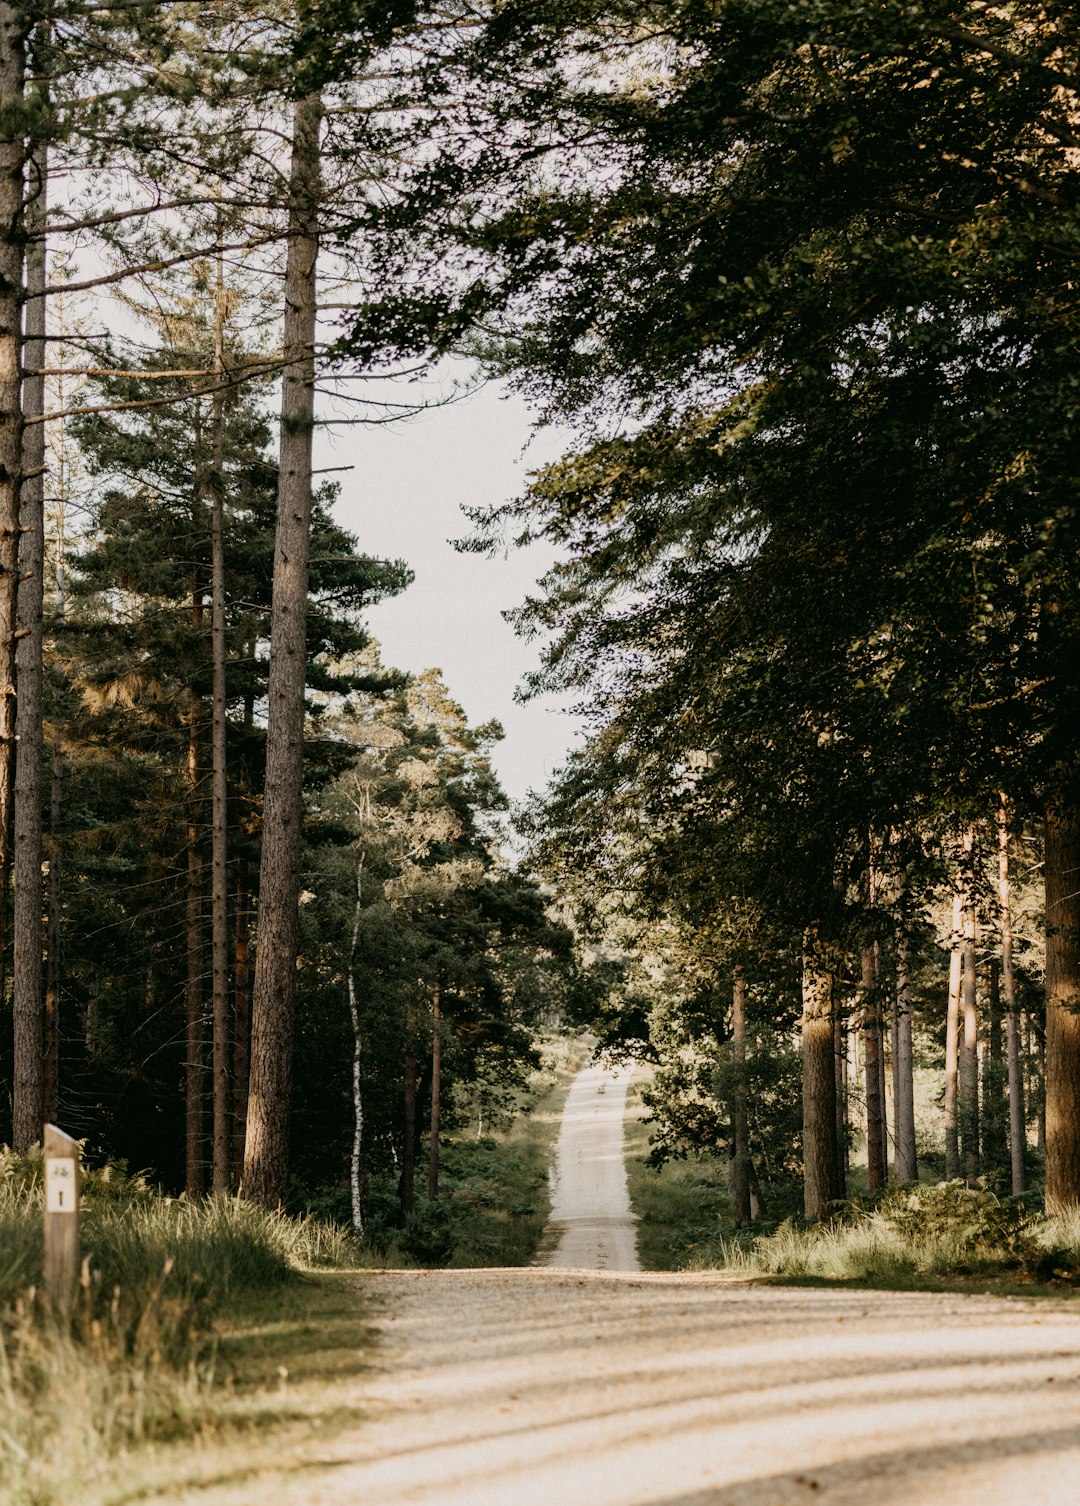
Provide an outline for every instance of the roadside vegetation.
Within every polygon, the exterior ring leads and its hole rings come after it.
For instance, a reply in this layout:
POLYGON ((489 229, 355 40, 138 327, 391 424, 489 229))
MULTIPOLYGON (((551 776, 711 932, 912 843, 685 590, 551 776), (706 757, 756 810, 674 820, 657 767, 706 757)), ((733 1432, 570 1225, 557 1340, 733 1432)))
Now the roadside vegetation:
MULTIPOLYGON (((87 1501, 114 1461, 136 1446, 190 1441, 242 1421, 235 1407, 235 1385, 279 1388, 283 1372, 280 1341, 250 1344, 249 1326, 263 1329, 270 1311, 293 1320, 327 1302, 315 1272, 346 1271, 356 1263, 355 1244, 346 1232, 310 1217, 295 1219, 226 1196, 198 1203, 161 1196, 143 1179, 114 1166, 86 1173, 83 1189, 82 1278, 69 1318, 50 1310, 40 1287, 42 1251, 42 1167, 40 1153, 21 1159, 7 1152, 0 1161, 0 1498, 14 1506, 51 1506, 52 1502, 87 1501)), ((362 1355, 364 1320, 362 1299, 351 1289, 351 1353, 362 1355)), ((323 1346, 309 1337, 312 1352, 323 1346)))
POLYGON ((374 1266, 448 1266, 456 1268, 529 1265, 538 1253, 550 1206, 548 1173, 565 1097, 586 1049, 582 1041, 549 1032, 540 1037, 539 1065, 493 1116, 461 1113, 459 1128, 441 1140, 439 1200, 418 1200, 411 1215, 402 1221, 396 1181, 385 1175, 372 1185, 371 1214, 360 1250, 360 1260, 374 1266))
POLYGON ((273 1425, 280 1440, 357 1421, 356 1392, 348 1383, 367 1364, 369 1306, 354 1274, 365 1267, 526 1265, 536 1256, 549 1208, 548 1167, 566 1093, 585 1048, 580 1042, 552 1035, 543 1039, 539 1065, 513 1099, 443 1138, 439 1201, 420 1201, 408 1221, 400 1218, 396 1187, 386 1178, 374 1188, 368 1234, 358 1241, 328 1204, 293 1217, 226 1195, 200 1201, 164 1196, 143 1177, 115 1164, 85 1171, 82 1193, 82 1278, 69 1320, 51 1311, 42 1292, 42 1156, 0 1153, 0 1499, 12 1506, 59 1506, 107 1498, 117 1464, 150 1478, 163 1450, 170 1454, 169 1478, 179 1469, 193 1480, 253 1431, 273 1425))
POLYGON ((972 1285, 1064 1294, 1080 1287, 1080 1218, 1074 1212, 1052 1217, 1042 1213, 1037 1191, 1020 1198, 1005 1197, 988 1185, 971 1188, 956 1180, 893 1185, 881 1192, 867 1189, 865 1163, 849 1167, 849 1198, 836 1202, 826 1218, 812 1223, 793 1215, 764 1218, 736 1227, 734 1200, 726 1184, 724 1159, 694 1151, 681 1158, 658 1158, 647 1098, 649 1073, 638 1073, 628 1096, 625 1141, 630 1199, 638 1219, 638 1255, 644 1270, 716 1270, 739 1276, 864 1283, 871 1285, 972 1285))

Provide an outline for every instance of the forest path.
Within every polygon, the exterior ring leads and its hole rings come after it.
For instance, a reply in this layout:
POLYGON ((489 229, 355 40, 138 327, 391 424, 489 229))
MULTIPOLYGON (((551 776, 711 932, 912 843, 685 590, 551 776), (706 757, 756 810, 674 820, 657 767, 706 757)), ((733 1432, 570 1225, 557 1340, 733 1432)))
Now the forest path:
POLYGON ((564 1107, 552 1171, 552 1192, 548 1234, 557 1236, 557 1244, 544 1263, 551 1267, 632 1272, 639 1269, 636 1251, 635 1222, 628 1195, 624 1151, 624 1105, 634 1067, 609 1068, 590 1062, 575 1075, 564 1107))
POLYGON ((1074 1304, 961 1295, 751 1285, 717 1275, 616 1271, 635 1260, 621 1149, 624 1079, 591 1068, 580 1074, 568 1100, 555 1187, 554 1223, 562 1235, 552 1266, 533 1269, 365 1272, 360 1280, 382 1338, 371 1372, 334 1399, 365 1422, 321 1438, 319 1422, 333 1420, 330 1394, 291 1386, 292 1406, 310 1422, 287 1443, 267 1440, 226 1463, 209 1456, 197 1467, 203 1481, 156 1496, 138 1492, 122 1500, 185 1506, 589 1506, 940 1506, 1071 1506, 1080 1496, 1080 1312, 1074 1304), (608 1260, 608 1270, 567 1269, 561 1262, 587 1260, 608 1260))
POLYGON ((220 1506, 632 1506, 950 1506, 1072 1506, 1080 1477, 1080 1312, 1060 1304, 945 1294, 747 1286, 705 1274, 609 1274, 536 1269, 365 1273, 362 1286, 374 1297, 383 1339, 374 1370, 354 1398, 369 1418, 362 1426, 321 1441, 314 1427, 287 1449, 264 1441, 257 1463, 236 1461, 210 1488, 168 1492, 167 1502, 220 1506))

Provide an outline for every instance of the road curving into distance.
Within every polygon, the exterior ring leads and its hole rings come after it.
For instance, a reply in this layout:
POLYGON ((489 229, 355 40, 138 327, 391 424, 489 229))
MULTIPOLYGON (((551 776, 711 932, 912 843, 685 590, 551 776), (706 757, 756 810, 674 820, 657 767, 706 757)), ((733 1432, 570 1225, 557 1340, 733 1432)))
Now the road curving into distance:
POLYGON ((556 1171, 553 1225, 559 1240, 549 1266, 512 1270, 364 1272, 361 1287, 376 1303, 382 1343, 367 1383, 351 1383, 347 1404, 368 1418, 362 1426, 319 1440, 318 1420, 330 1397, 296 1391, 291 1404, 311 1420, 300 1441, 284 1447, 265 1444, 258 1462, 205 1473, 198 1486, 138 1500, 146 1506, 361 1506, 846 1506, 1071 1506, 1080 1499, 1080 1312, 1075 1304, 941 1293, 758 1286, 709 1273, 638 1273, 620 1144, 627 1076, 589 1067, 576 1079, 566 1107, 556 1171))

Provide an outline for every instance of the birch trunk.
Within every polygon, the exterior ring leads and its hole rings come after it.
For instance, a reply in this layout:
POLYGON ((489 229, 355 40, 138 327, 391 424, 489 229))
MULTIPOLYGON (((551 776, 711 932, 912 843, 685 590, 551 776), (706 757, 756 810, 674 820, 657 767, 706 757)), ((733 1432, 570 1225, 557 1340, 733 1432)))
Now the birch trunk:
POLYGON ((295 105, 290 176, 289 238, 286 270, 279 484, 272 599, 265 790, 259 893, 259 923, 252 1011, 252 1033, 244 1182, 247 1195, 269 1206, 281 1202, 287 1175, 297 937, 306 667, 306 619, 312 491, 312 439, 314 408, 318 193, 319 187, 321 100, 312 94, 295 105))
MULTIPOLYGON (((21 7, 0 2, 0 993, 2 997, 8 886, 11 858, 10 844, 15 705, 15 647, 22 433, 21 352, 21 299, 23 283, 23 245, 22 236, 24 143, 17 123, 24 96, 25 72, 24 18, 21 7)), ((41 1022, 39 1006, 29 1018, 17 1008, 14 1018, 13 1144, 16 1151, 24 1154, 41 1135, 41 1022)))
MULTIPOLYGON (((23 411, 32 422, 24 432, 21 463, 25 476, 21 489, 16 664, 17 684, 14 837, 13 1011, 15 1023, 15 1081, 20 1087, 15 1096, 13 1129, 16 1145, 40 1141, 45 1120, 45 1099, 50 1095, 46 1087, 42 964, 43 958, 42 819, 43 795, 43 640, 45 443, 46 249, 44 230, 48 174, 47 149, 40 146, 30 159, 28 221, 43 234, 31 242, 26 261, 28 303, 25 314, 23 411)), ((55 1049, 49 1055, 55 1071, 55 1049)))
POLYGON ((957 1109, 958 1091, 959 1030, 962 960, 962 928, 963 896, 957 875, 952 900, 950 942, 950 958, 946 1021, 944 1102, 945 1180, 956 1180, 960 1174, 958 1119, 957 1109))
POLYGON ((910 945, 906 926, 902 922, 897 939, 896 1024, 894 1075, 895 1176, 898 1183, 913 1182, 918 1178, 914 1107, 912 1020, 912 1005, 910 981, 910 945))
POLYGON ((1052 1213, 1064 1212, 1080 1204, 1080 813, 1070 799, 1057 796, 1048 803, 1045 814, 1046 1026, 1045 1045, 1045 1073, 1046 1209, 1052 1213))
POLYGON ((1008 1077, 1009 1139, 1012 1194, 1017 1195, 1024 1191, 1024 1152, 1026 1144, 1026 1124, 1020 1042, 1020 1025, 1017 1006, 1014 968, 1008 816, 1008 798, 1003 792, 1000 798, 998 822, 998 890, 1001 945, 1001 982, 1006 1014, 1006 1044, 1008 1077))
MULTIPOLYGON (((223 393, 216 393, 213 400, 211 498, 211 643, 212 671, 211 748, 211 966, 212 1072, 212 1190, 227 1192, 231 1184, 231 1107, 229 1072, 228 924, 226 614, 224 544, 224 428, 223 393)), ((215 307, 214 369, 219 383, 224 373, 224 330, 225 308, 222 268, 219 260, 215 307)))
POLYGON ((838 1195, 837 1172, 836 1109, 832 1011, 832 975, 823 966, 814 937, 808 936, 804 944, 802 980, 802 1056, 804 1212, 807 1219, 819 1219, 827 1213, 829 1205, 838 1195))
POLYGON ((733 984, 732 1007, 732 1036, 735 1073, 733 1125, 734 1135, 733 1186, 736 1222, 739 1226, 749 1221, 751 1216, 748 1105, 746 1074, 746 985, 742 970, 736 969, 733 984))

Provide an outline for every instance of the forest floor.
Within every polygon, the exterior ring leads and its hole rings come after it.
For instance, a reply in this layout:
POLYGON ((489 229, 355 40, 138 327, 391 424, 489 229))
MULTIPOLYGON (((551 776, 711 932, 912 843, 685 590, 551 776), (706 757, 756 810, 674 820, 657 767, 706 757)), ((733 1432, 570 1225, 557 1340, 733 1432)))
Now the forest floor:
MULTIPOLYGON (((711 1274, 619 1271, 608 1270, 564 1268, 367 1272, 349 1277, 379 1338, 363 1369, 289 1379, 292 1419, 225 1447, 196 1448, 173 1462, 160 1457, 156 1490, 134 1476, 107 1501, 162 1506, 354 1506, 563 1506, 787 1506, 815 1500, 837 1506, 942 1506, 972 1499, 989 1506, 1068 1506, 1080 1474, 1080 1310, 1066 1302, 928 1292, 780 1287, 711 1274)), ((618 1206, 570 1216, 568 1229, 595 1231, 578 1249, 594 1265, 615 1219, 625 1229, 625 1183, 599 1120, 622 1121, 620 1085, 594 1073, 591 1089, 569 1099, 553 1201, 575 1176, 586 1186, 590 1157, 601 1158, 593 1185, 616 1190, 618 1206), (572 1122, 588 1132, 574 1147, 572 1122)))

